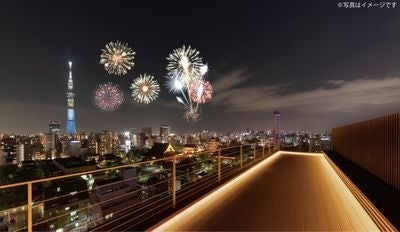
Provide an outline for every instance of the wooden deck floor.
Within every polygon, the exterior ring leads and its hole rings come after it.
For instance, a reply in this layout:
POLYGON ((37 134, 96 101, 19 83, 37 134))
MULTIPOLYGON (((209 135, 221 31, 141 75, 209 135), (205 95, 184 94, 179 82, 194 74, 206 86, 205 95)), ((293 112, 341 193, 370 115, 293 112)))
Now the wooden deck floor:
POLYGON ((220 188, 150 229, 162 231, 233 231, 237 230, 246 231, 254 230, 265 231, 344 231, 376 231, 380 230, 337 175, 322 154, 308 154, 298 153, 294 154, 278 153, 255 166, 220 188))

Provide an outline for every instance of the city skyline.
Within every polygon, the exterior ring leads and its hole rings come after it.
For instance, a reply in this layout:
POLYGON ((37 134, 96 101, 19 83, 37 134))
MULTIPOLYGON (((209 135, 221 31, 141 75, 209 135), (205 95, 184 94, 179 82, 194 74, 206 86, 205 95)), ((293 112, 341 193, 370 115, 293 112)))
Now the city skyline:
POLYGON ((240 131, 247 127, 264 130, 273 128, 275 110, 282 112, 282 130, 308 130, 316 132, 330 132, 332 127, 398 112, 400 79, 399 72, 400 48, 393 46, 400 39, 398 9, 343 9, 338 7, 336 2, 281 3, 244 3, 240 5, 209 2, 193 8, 180 1, 169 3, 158 2, 156 7, 151 3, 125 1, 117 5, 109 5, 104 2, 93 4, 74 1, 52 3, 45 1, 34 3, 9 1, 2 8, 0 24, 5 31, 0 38, 1 44, 7 44, 0 57, 2 66, 0 70, 0 103, 2 107, 0 132, 11 133, 34 133, 47 131, 48 120, 59 120, 65 129, 65 99, 69 59, 75 64, 73 70, 77 131, 97 131, 105 129, 117 131, 148 126, 157 128, 162 124, 168 124, 174 130, 181 132, 192 132, 201 130, 228 131, 240 131), (202 108, 201 121, 189 124, 182 116, 183 110, 165 86, 166 67, 167 63, 165 59, 172 50, 183 45, 189 45, 199 50, 200 54, 210 67, 208 78, 214 87, 214 98, 202 108), (162 89, 159 98, 149 105, 137 104, 129 97, 116 112, 101 112, 92 103, 92 93, 99 84, 112 81, 121 86, 125 96, 130 96, 129 87, 132 80, 145 72, 152 73, 162 89), (120 77, 107 74, 99 63, 101 50, 109 41, 125 41, 136 51, 135 66, 124 76, 120 77), (373 23, 366 25, 367 19, 373 23), (16 17, 15 11, 21 12, 16 17))

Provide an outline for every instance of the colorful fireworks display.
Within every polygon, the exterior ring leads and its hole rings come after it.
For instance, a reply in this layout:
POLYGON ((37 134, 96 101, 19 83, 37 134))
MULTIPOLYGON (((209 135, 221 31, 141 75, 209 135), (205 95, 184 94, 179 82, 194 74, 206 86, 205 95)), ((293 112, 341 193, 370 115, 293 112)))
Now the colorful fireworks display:
POLYGON ((121 75, 125 75, 134 65, 133 59, 134 59, 135 52, 129 47, 127 43, 123 43, 119 41, 115 42, 109 42, 106 46, 104 50, 103 48, 100 57, 100 64, 103 64, 106 71, 110 74, 121 75))
MULTIPOLYGON (((168 75, 171 77, 175 76, 180 77, 184 77, 184 81, 188 82, 195 81, 200 75, 200 69, 203 65, 202 62, 202 58, 198 56, 199 52, 195 49, 192 49, 190 46, 188 47, 183 46, 182 48, 178 48, 173 50, 173 51, 167 58, 168 62, 167 67, 168 75)), ((189 82, 185 84, 190 84, 189 82)))
POLYGON ((94 93, 94 102, 97 107, 102 110, 107 111, 113 111, 119 108, 123 101, 124 100, 123 93, 117 85, 111 82, 107 82, 109 83, 102 84, 98 86, 94 93))
MULTIPOLYGON (((199 55, 199 51, 188 46, 183 46, 173 50, 166 59, 168 60, 167 68, 166 85, 170 92, 176 95, 177 102, 183 105, 185 110, 184 117, 188 122, 195 122, 200 119, 201 105, 207 103, 212 99, 213 91, 213 86, 205 79, 209 70, 207 64, 204 64, 202 59, 199 55)), ((119 75, 125 75, 134 65, 134 58, 135 52, 125 43, 119 41, 115 42, 109 42, 102 51, 100 58, 100 64, 103 64, 105 69, 109 74, 119 75)), ((133 100, 139 103, 149 104, 158 98, 160 91, 160 86, 156 80, 152 75, 140 74, 132 83, 130 87, 133 100)), ((99 85, 94 94, 94 103, 100 109, 106 111, 113 111, 119 108, 124 100, 123 93, 116 84, 110 82, 105 84, 99 85)))
POLYGON ((184 105, 185 109, 184 117, 190 122, 197 122, 200 118, 200 108, 199 104, 203 104, 211 100, 213 91, 212 85, 204 79, 208 71, 208 66, 202 63, 202 58, 198 56, 199 52, 195 49, 183 46, 182 48, 174 49, 172 53, 167 58, 168 63, 166 68, 168 72, 167 81, 167 85, 170 91, 171 92, 181 96, 176 96, 176 100, 183 105, 184 105))
POLYGON ((148 104, 153 101, 157 98, 160 91, 160 87, 156 80, 155 80, 153 76, 145 74, 141 75, 137 78, 135 79, 131 85, 130 89, 132 90, 132 96, 136 102, 141 103, 148 104))
POLYGON ((190 96, 192 101, 201 104, 203 104, 210 100, 211 100, 213 91, 213 89, 211 85, 208 81, 202 80, 198 80, 198 81, 190 86, 190 96))

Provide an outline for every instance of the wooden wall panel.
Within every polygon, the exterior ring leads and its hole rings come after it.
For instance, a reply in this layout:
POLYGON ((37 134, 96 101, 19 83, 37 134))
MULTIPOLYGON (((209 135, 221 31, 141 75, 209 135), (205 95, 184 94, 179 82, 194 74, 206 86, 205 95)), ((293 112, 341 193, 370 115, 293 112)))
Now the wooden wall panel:
POLYGON ((360 166, 377 176, 389 184, 400 190, 400 113, 396 114, 340 127, 334 128, 332 132, 333 142, 333 150, 341 154, 360 166))

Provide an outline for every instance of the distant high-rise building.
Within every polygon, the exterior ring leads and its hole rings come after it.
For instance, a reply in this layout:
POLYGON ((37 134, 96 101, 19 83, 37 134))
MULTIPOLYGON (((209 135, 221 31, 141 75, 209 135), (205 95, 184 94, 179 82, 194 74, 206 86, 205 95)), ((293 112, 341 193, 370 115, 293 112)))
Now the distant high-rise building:
POLYGON ((91 154, 97 154, 102 155, 109 154, 113 153, 115 146, 116 148, 117 142, 116 144, 117 139, 115 137, 115 133, 113 132, 104 130, 103 132, 99 133, 91 134, 88 138, 88 152, 91 154))
POLYGON ((197 132, 196 136, 196 140, 203 142, 208 140, 209 138, 208 131, 201 131, 197 132))
POLYGON ((7 153, 3 152, 0 148, 0 166, 6 165, 6 157, 7 153))
POLYGON ((24 148, 24 144, 20 143, 16 145, 16 160, 18 164, 25 160, 24 158, 25 158, 24 148))
POLYGON ((59 134, 61 129, 60 124, 60 122, 55 120, 51 120, 50 122, 49 120, 49 133, 58 134, 59 134))
POLYGON ((80 157, 82 154, 81 143, 82 142, 76 139, 73 138, 69 140, 66 145, 66 149, 65 154, 66 154, 70 157, 80 157))
POLYGON ((280 143, 280 121, 281 113, 279 111, 275 111, 273 112, 274 116, 274 128, 275 136, 274 134, 275 144, 275 148, 278 149, 279 149, 280 143))
POLYGON ((76 134, 75 114, 74 113, 74 99, 75 95, 73 92, 73 88, 72 69, 72 62, 70 61, 68 62, 69 66, 69 74, 67 96, 67 120, 66 131, 68 135, 72 136, 72 135, 76 134))
POLYGON ((55 134, 51 133, 45 133, 45 142, 43 143, 45 151, 46 152, 50 152, 51 149, 55 149, 56 142, 56 138, 55 134))
POLYGON ((88 137, 85 132, 80 132, 76 134, 76 139, 81 140, 88 139, 88 137))
POLYGON ((152 128, 150 127, 143 127, 142 129, 142 133, 146 134, 144 135, 147 136, 151 136, 152 134, 152 128))
POLYGON ((132 133, 131 136, 131 146, 139 146, 140 137, 140 133, 132 133))
POLYGON ((321 150, 332 150, 332 141, 330 136, 328 136, 324 135, 326 136, 321 136, 320 140, 320 144, 321 150))
POLYGON ((160 137, 167 137, 170 133, 170 126, 164 124, 160 126, 160 137))
POLYGON ((15 158, 16 150, 16 139, 14 137, 8 136, 10 137, 4 137, 0 142, 0 149, 7 153, 8 158, 15 158))

